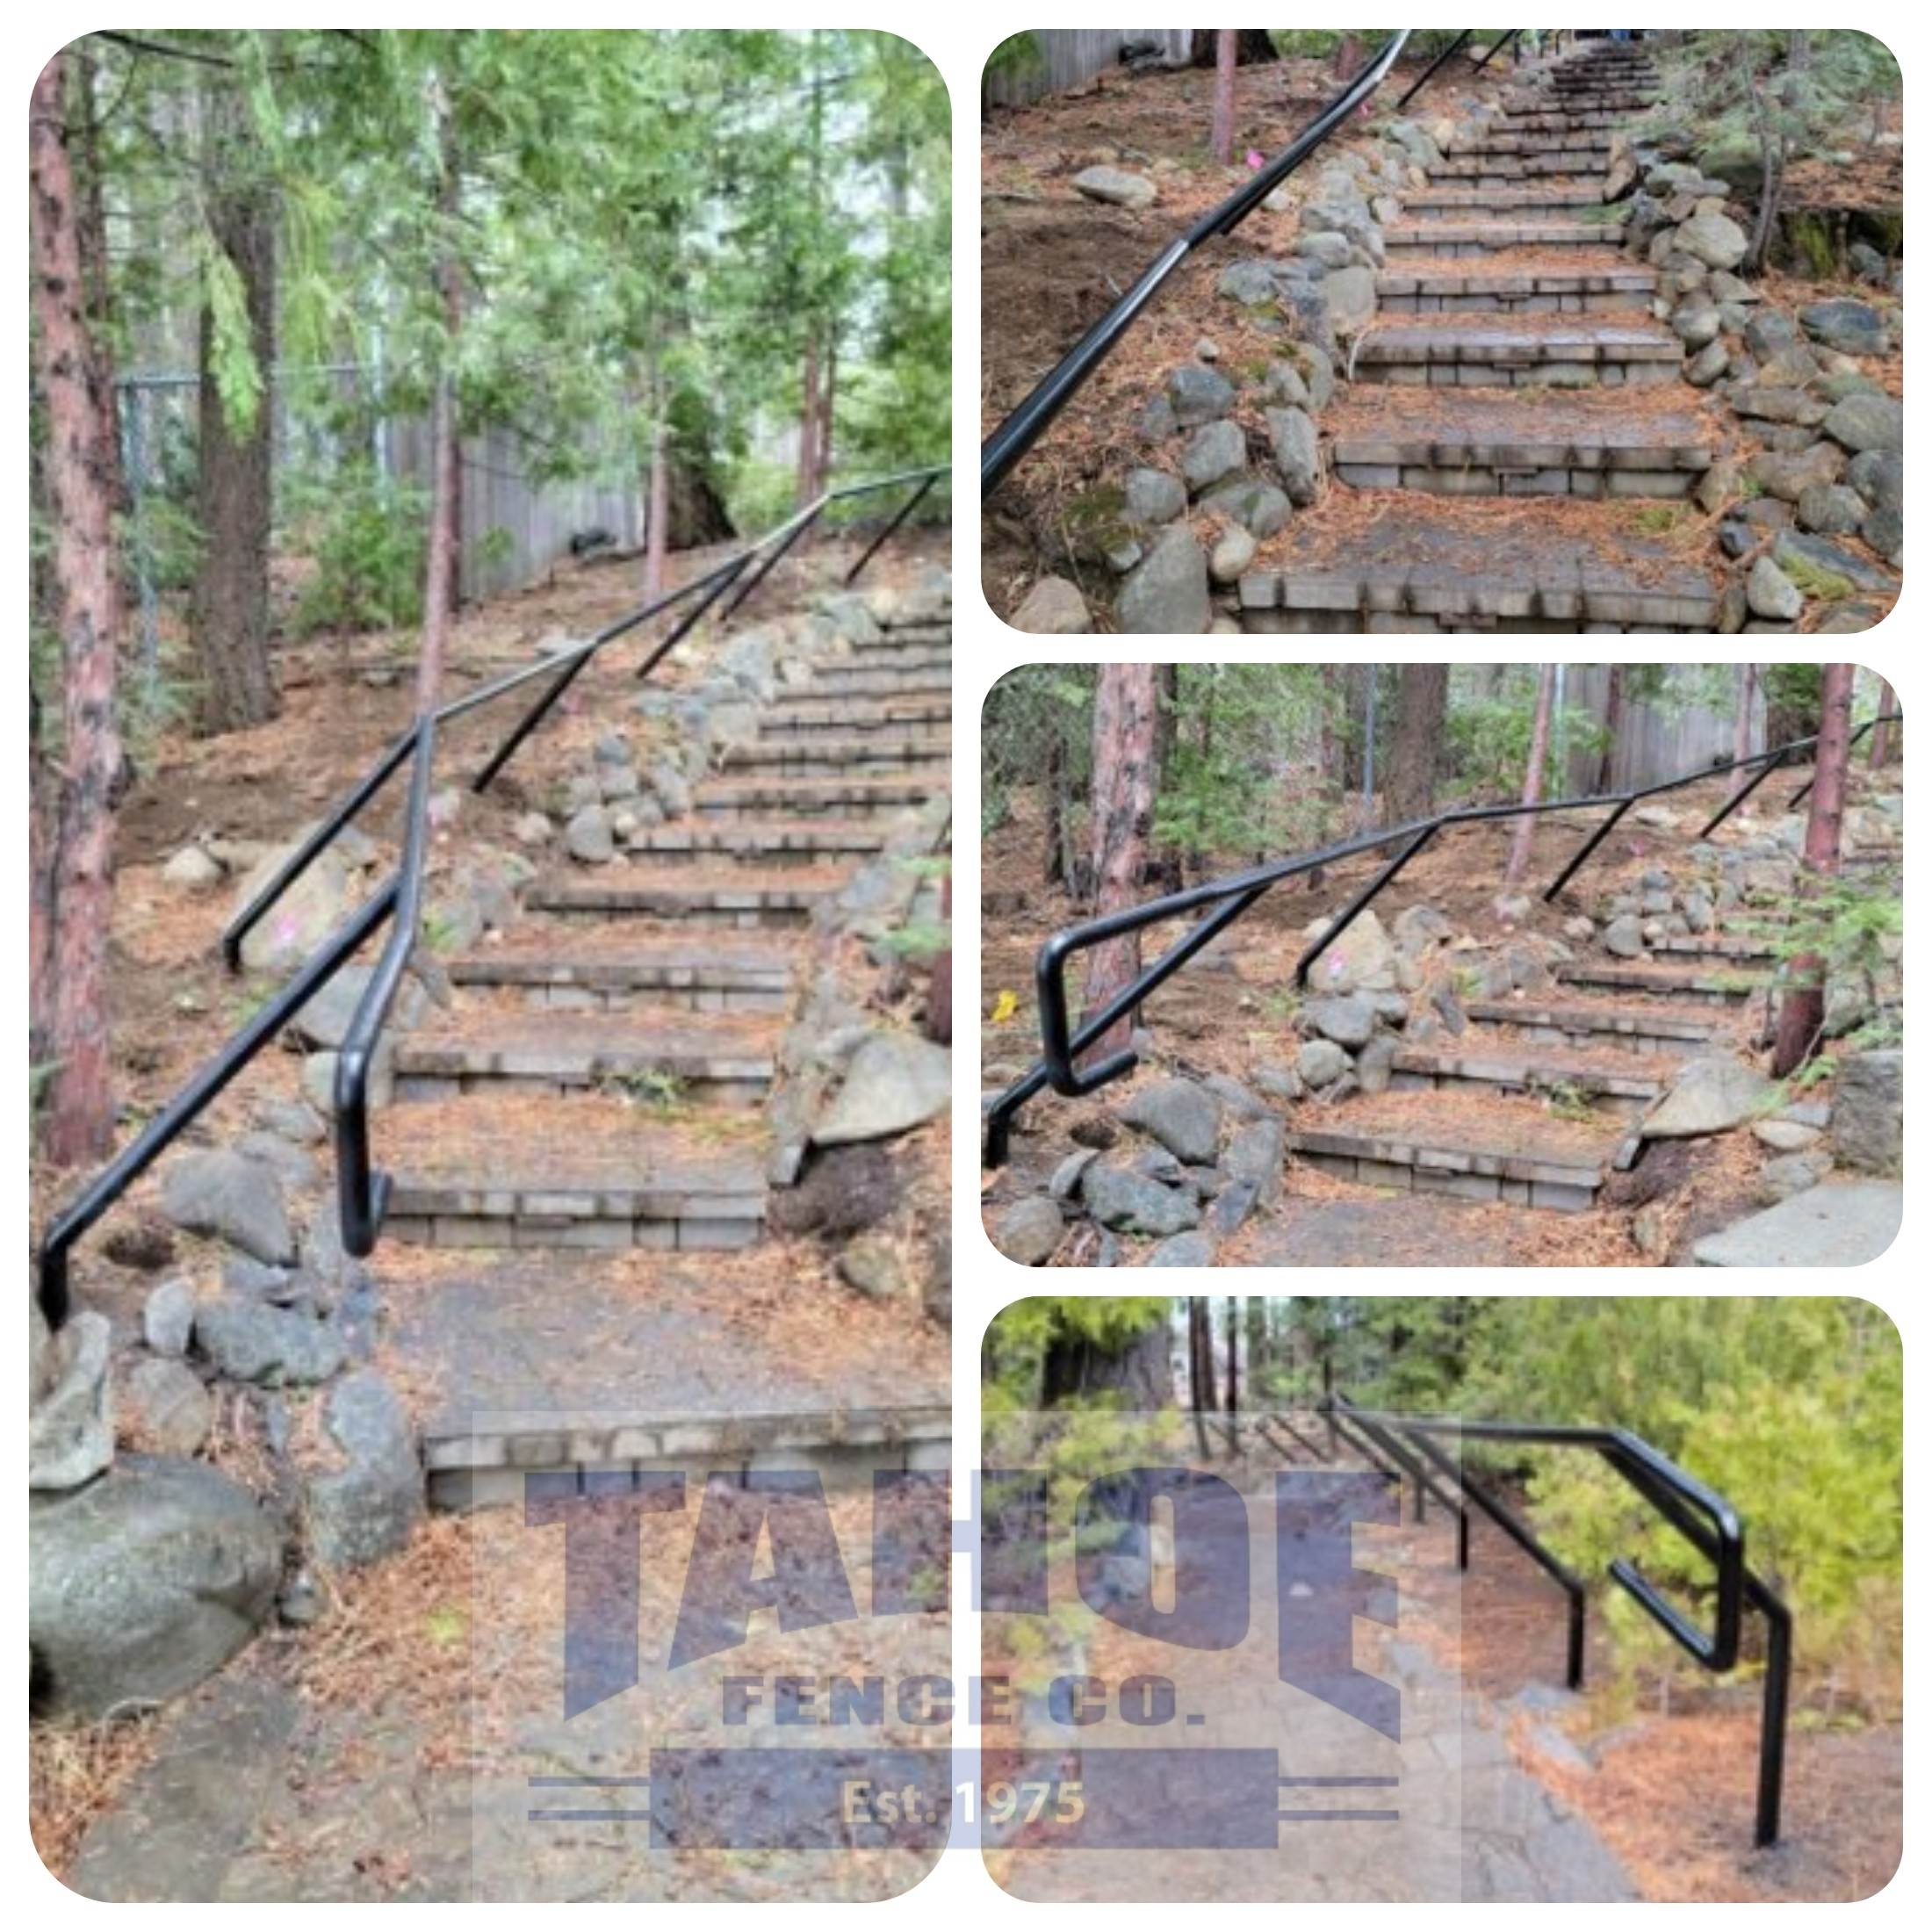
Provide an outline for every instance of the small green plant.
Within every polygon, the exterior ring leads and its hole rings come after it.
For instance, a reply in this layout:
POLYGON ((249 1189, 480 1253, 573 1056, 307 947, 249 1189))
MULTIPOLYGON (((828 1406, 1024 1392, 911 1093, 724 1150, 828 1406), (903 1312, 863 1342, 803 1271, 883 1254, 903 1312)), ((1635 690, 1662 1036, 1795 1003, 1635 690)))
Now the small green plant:
POLYGON ((1682 506, 1671 501, 1644 505, 1634 513, 1633 521, 1638 530, 1646 535, 1657 536, 1668 535, 1678 526, 1683 514, 1682 506))
POLYGON ((1590 1124, 1597 1120, 1591 1091, 1581 1084, 1568 1078, 1539 1083, 1537 1087, 1549 1112, 1556 1118, 1576 1124, 1590 1124))
POLYGON ((645 1108, 667 1120, 682 1114, 688 1107, 688 1087, 684 1078, 667 1069, 653 1068, 635 1072, 607 1076, 601 1084, 602 1089, 629 1105, 645 1108))
POLYGON ((1856 588, 1849 579, 1792 551, 1780 559, 1780 566, 1796 587, 1806 595, 1831 603, 1853 596, 1856 588))
POLYGON ((315 572, 300 595, 292 623, 297 635, 321 631, 403 628, 420 621, 428 501, 425 493, 378 474, 370 464, 350 465, 323 485, 308 485, 292 508, 292 542, 312 557, 315 572))
POLYGON ((954 941, 950 926, 936 921, 913 920, 876 941, 880 949, 899 959, 919 963, 934 959, 950 948, 954 941))

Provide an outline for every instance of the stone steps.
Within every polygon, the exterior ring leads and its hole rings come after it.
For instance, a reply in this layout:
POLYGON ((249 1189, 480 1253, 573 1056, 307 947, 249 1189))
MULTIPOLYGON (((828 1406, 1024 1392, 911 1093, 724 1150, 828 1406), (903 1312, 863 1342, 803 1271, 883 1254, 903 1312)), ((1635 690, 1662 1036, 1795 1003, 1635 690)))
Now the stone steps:
POLYGON ((1493 400, 1457 391, 1405 409, 1400 428, 1379 407, 1352 411, 1346 400, 1330 416, 1334 472, 1339 481, 1353 488, 1423 490, 1446 495, 1549 495, 1670 498, 1685 496, 1714 458, 1716 437, 1698 417, 1644 415, 1630 423, 1601 409, 1559 400, 1500 411, 1493 400))
POLYGON ((1777 965, 1778 955, 1758 940, 1707 934, 1669 937, 1653 942, 1648 948, 1653 955, 1662 955, 1673 962, 1703 962, 1768 971, 1777 965))
POLYGON ((780 813, 797 818, 830 818, 851 819, 894 818, 925 802, 934 791, 930 780, 912 777, 708 780, 698 788, 693 801, 694 815, 710 821, 749 822, 780 813))
POLYGON ((1575 161, 1577 173, 1607 169, 1611 143, 1609 130, 1577 129, 1567 118, 1561 126, 1534 128, 1492 126, 1474 141, 1452 148, 1447 158, 1500 158, 1510 156, 1564 155, 1575 161))
MULTIPOLYGON (((1458 220, 1576 220, 1600 219, 1587 213, 1604 207, 1599 194, 1590 188, 1550 187, 1513 190, 1475 188, 1431 189, 1402 196, 1402 211, 1408 217, 1458 220)), ((1604 220, 1606 231, 1616 225, 1613 220, 1604 220)))
POLYGON ((1568 1096, 1580 1104, 1608 1103, 1606 1111, 1626 1115, 1648 1104, 1663 1092, 1668 1071, 1653 1067, 1621 1071, 1584 1060, 1510 1049, 1507 1042, 1496 1042, 1474 1050, 1399 1048, 1392 1063, 1391 1087, 1396 1090, 1445 1090, 1494 1093, 1568 1096))
POLYGON ((883 729, 932 727, 942 732, 948 732, 951 721, 950 694, 890 698, 869 702, 825 698, 809 688, 769 707, 761 721, 761 737, 788 737, 883 729))
MULTIPOLYGON (((1597 1135, 1595 1151, 1584 1148, 1582 1132, 1573 1123, 1565 1123, 1572 1152, 1529 1152, 1501 1118, 1495 1130, 1458 1123, 1455 1127, 1380 1127, 1372 1120, 1373 1101, 1356 1101, 1337 1111, 1337 1124, 1316 1129, 1294 1129, 1285 1136, 1290 1152, 1317 1171, 1344 1180, 1404 1193, 1440 1194, 1464 1200, 1493 1201, 1558 1212, 1589 1210, 1619 1148, 1614 1136, 1597 1135)), ((1503 1117, 1505 1106, 1499 1100, 1494 1111, 1503 1117)))
POLYGON ((682 1097, 723 1106, 752 1106, 764 1099, 775 1074, 776 1023, 754 1016, 477 1009, 448 1022, 402 1034, 394 1049, 398 1100, 450 1100, 469 1093, 515 1092, 559 1096, 594 1090, 633 1090, 646 1097, 682 1097))
POLYGON ((831 735, 813 740, 761 739, 750 746, 733 747, 724 757, 722 772, 730 775, 820 776, 908 775, 923 772, 937 774, 950 767, 949 739, 882 732, 873 736, 831 735))
POLYGON ((1618 266, 1581 267, 1573 271, 1510 271, 1503 263, 1493 269, 1424 270, 1414 265, 1379 275, 1377 285, 1380 311, 1388 314, 1558 313, 1575 314, 1626 311, 1647 306, 1657 287, 1657 270, 1618 263, 1618 266))
POLYGON ((1570 962, 1556 967, 1555 977, 1561 984, 1583 990, 1649 996, 1676 1002, 1735 1007, 1762 993, 1768 982, 1764 977, 1739 971, 1712 973, 1688 967, 1675 968, 1590 962, 1570 962))
POLYGON ((1654 1059, 1691 1057, 1706 1050, 1715 1035, 1715 1024, 1707 1018, 1671 1013, 1656 1006, 1616 1007, 1508 1001, 1467 1001, 1463 1007, 1469 1020, 1507 1031, 1511 1037, 1540 1046, 1598 1048, 1615 1046, 1634 1056, 1654 1059))
POLYGON ((1627 115, 1622 112, 1546 109, 1502 113, 1487 124, 1489 133, 1495 135, 1550 133, 1603 134, 1605 138, 1626 126, 1627 115))
POLYGON ((1472 223, 1438 221, 1393 224, 1383 230, 1388 265, 1399 270, 1405 261, 1424 256, 1472 258, 1503 256, 1517 249, 1601 249, 1615 242, 1621 221, 1537 221, 1513 220, 1507 222, 1472 223))
POLYGON ((1317 512, 1296 526, 1303 543, 1295 563, 1284 566, 1262 566, 1242 576, 1238 587, 1243 629, 1254 633, 1335 634, 1373 631, 1572 633, 1579 631, 1708 631, 1716 628, 1717 588, 1701 570, 1676 563, 1653 541, 1632 534, 1616 505, 1566 504, 1561 528, 1494 527, 1465 513, 1481 509, 1423 494, 1379 493, 1371 515, 1354 514, 1335 532, 1322 532, 1317 512))
POLYGON ((850 646, 854 657, 869 660, 896 653, 919 654, 941 649, 949 654, 953 630, 948 619, 881 627, 876 636, 852 638, 850 646))
POLYGON ((745 867, 735 877, 697 877, 677 868, 643 876, 641 867, 608 869, 596 879, 539 884, 526 894, 525 905, 536 912, 605 918, 619 914, 641 915, 704 926, 750 929, 800 927, 807 925, 815 908, 840 888, 844 874, 800 867, 761 876, 745 867))
POLYGON ((720 861, 785 868, 821 863, 828 859, 866 856, 883 849, 889 835, 884 819, 854 821, 822 817, 798 820, 716 822, 702 818, 663 825, 631 838, 630 850, 667 864, 720 861))
POLYGON ((1355 351, 1355 379, 1368 383, 1492 387, 1581 387, 1659 385, 1680 379, 1684 350, 1676 335, 1656 327, 1553 321, 1508 329, 1471 321, 1420 319, 1379 326, 1360 341, 1355 351))
POLYGON ((1496 190, 1535 184, 1548 179, 1585 184, 1601 176, 1602 169, 1579 159, 1572 151, 1559 151, 1492 156, 1467 152, 1447 157, 1429 170, 1432 184, 1460 183, 1476 189, 1496 190))
POLYGON ((816 667, 811 681, 800 696, 833 698, 889 696, 925 693, 949 693, 951 688, 951 660, 948 653, 907 653, 890 662, 854 664, 847 660, 824 662, 816 667))
POLYGON ((445 970, 458 986, 521 990, 530 1004, 561 1010, 621 1009, 644 1001, 659 1007, 708 1012, 782 1012, 788 1004, 796 954, 789 945, 639 935, 591 948, 571 945, 572 934, 553 931, 519 934, 506 946, 452 958, 445 970))

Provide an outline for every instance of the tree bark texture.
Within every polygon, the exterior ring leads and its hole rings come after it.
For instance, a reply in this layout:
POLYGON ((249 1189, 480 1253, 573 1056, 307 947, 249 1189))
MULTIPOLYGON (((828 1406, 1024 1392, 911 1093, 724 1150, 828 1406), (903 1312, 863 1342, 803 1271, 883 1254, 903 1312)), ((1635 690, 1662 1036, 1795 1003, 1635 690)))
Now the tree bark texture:
MULTIPOLYGON (((1734 761, 1750 756, 1752 745, 1752 713, 1755 694, 1756 666, 1751 663, 1742 663, 1737 668, 1738 688, 1732 752, 1734 761)), ((1755 774, 1741 766, 1731 775, 1729 796, 1734 798, 1752 779, 1755 774)))
POLYGON ((112 899, 113 789, 123 762, 116 721, 116 655, 121 616, 112 533, 113 453, 108 441, 110 373, 87 323, 87 275, 64 118, 65 55, 57 55, 43 68, 32 91, 30 126, 31 247, 38 378, 45 400, 48 430, 47 480, 55 544, 54 578, 62 668, 62 735, 57 749, 32 746, 30 954, 33 974, 30 1026, 37 1064, 47 1068, 44 1149, 60 1166, 100 1158, 111 1148, 114 1126, 107 1006, 107 969, 112 899))
MULTIPOLYGON (((1838 876, 1847 780, 1849 763, 1850 709, 1855 667, 1848 663, 1824 666, 1821 716, 1799 893, 1801 899, 1815 892, 1820 882, 1838 876)), ((1777 1078, 1790 1075, 1812 1057, 1822 1035, 1825 1012, 1824 960, 1815 954, 1804 954, 1791 962, 1791 981, 1780 1004, 1771 1073, 1777 1078)))
POLYGON ((1402 823, 1431 815, 1434 810, 1443 750, 1448 688, 1448 666, 1445 663, 1413 663, 1401 667, 1393 754, 1385 785, 1390 821, 1402 823))
POLYGON ((1213 96, 1210 141, 1211 158, 1223 168, 1231 162, 1238 40, 1238 30, 1216 30, 1215 78, 1213 96))
POLYGON ((1162 1318, 1113 1352, 1104 1348, 1094 1338, 1059 1323, 1048 1342, 1043 1371, 1042 1405, 1050 1408, 1065 1401, 1105 1393, 1118 1394, 1126 1409, 1150 1410, 1172 1407, 1166 1322, 1162 1318))
MULTIPOLYGON (((1540 802, 1550 737, 1554 681, 1554 666, 1546 664, 1540 668, 1537 703, 1522 799, 1524 805, 1533 805, 1540 802)), ((1514 890, 1527 869, 1536 827, 1535 816, 1526 815, 1517 819, 1504 879, 1504 890, 1514 890)))
MULTIPOLYGON (((1135 904, 1148 853, 1155 789, 1156 666, 1107 663, 1099 669, 1094 705, 1094 775, 1092 801, 1092 850, 1097 913, 1104 915, 1135 904)), ((1140 969, 1139 935, 1128 934, 1093 948, 1087 955, 1083 1010, 1092 1015, 1135 977, 1140 969)), ((1129 1013, 1114 1024, 1091 1050, 1096 1058, 1124 1049, 1131 1034, 1135 1017, 1129 1013)))
POLYGON ((237 422, 225 405, 216 377, 215 326, 212 308, 205 302, 199 320, 197 517, 202 541, 191 596, 191 623, 200 673, 198 720, 205 732, 216 733, 262 724, 278 714, 279 700, 270 658, 270 552, 272 510, 272 372, 275 355, 277 217, 273 197, 245 149, 244 111, 232 89, 217 84, 205 97, 204 200, 213 243, 233 265, 241 281, 248 313, 249 347, 263 383, 252 419, 237 422))
POLYGON ((445 364, 437 379, 432 412, 432 482, 422 640, 415 700, 418 715, 436 707, 457 598, 457 579, 460 566, 460 429, 453 368, 465 317, 460 264, 450 233, 460 207, 460 175, 446 105, 442 135, 443 174, 440 201, 446 233, 437 273, 443 314, 445 364))
POLYGON ((1593 789, 1599 794, 1608 793, 1613 785, 1616 756, 1623 728, 1625 706, 1626 667, 1621 664, 1612 664, 1609 668, 1604 718, 1604 740, 1593 789))
POLYGON ((648 604, 662 595, 669 537, 669 422, 666 389, 661 371, 653 365, 647 384, 652 414, 652 446, 647 487, 643 599, 648 604))
POLYGON ((1878 770, 1891 761, 1895 726, 1886 720, 1886 715, 1899 710, 1896 696, 1890 681, 1881 681, 1878 713, 1880 721, 1876 723, 1871 734, 1869 763, 1871 769, 1878 770))

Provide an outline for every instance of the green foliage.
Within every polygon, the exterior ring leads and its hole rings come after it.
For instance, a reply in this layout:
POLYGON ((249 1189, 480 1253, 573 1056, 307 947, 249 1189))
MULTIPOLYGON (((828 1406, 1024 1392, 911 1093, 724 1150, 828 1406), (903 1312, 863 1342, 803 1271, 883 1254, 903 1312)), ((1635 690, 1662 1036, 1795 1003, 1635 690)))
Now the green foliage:
MULTIPOLYGON (((1460 788, 1472 798, 1492 800, 1522 796, 1534 723, 1534 690, 1527 694, 1475 698, 1451 706, 1445 723, 1450 764, 1460 788)), ((1566 756, 1579 750, 1599 753, 1609 744, 1608 734, 1590 712, 1568 705, 1553 720, 1544 778, 1546 797, 1558 772, 1557 759, 1560 746, 1566 756)))
POLYGON ((366 462, 346 465, 330 488, 317 487, 292 508, 290 520, 295 541, 313 559, 314 574, 303 587, 292 620, 298 635, 321 630, 390 629, 413 625, 421 617, 428 494, 383 478, 366 462))
POLYGON ((1167 1318, 1172 1303, 1164 1296, 1111 1297, 1079 1296, 1028 1296, 1001 1309, 988 1325, 982 1348, 984 1404, 987 1411, 1030 1409, 1039 1402, 1042 1370, 1049 1347, 1061 1336, 1084 1337, 1108 1353, 1118 1352, 1167 1318))

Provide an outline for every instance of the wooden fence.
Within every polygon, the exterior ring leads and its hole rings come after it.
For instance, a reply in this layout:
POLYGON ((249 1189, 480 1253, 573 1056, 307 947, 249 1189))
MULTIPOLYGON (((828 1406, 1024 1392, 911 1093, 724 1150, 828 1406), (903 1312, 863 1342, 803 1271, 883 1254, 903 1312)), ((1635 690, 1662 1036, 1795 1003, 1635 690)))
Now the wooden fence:
MULTIPOLYGON (((1717 707, 1687 701, 1707 686, 1708 674, 1700 667, 1673 667, 1668 677, 1663 697, 1656 703, 1626 702, 1612 759, 1611 789, 1623 790, 1661 782, 1733 755, 1734 746, 1734 690, 1717 707)), ((1583 710, 1602 723, 1608 705, 1609 665, 1575 665, 1565 667, 1565 706, 1583 710)), ((1580 750, 1569 757, 1566 789, 1582 792, 1595 789, 1597 754, 1580 750)), ((1750 751, 1764 750, 1765 703, 1761 682, 1753 687, 1750 751)))
POLYGON ((1168 64, 1179 66, 1188 60, 1193 30, 1095 29, 1043 29, 1031 33, 1041 59, 1021 72, 1010 72, 987 76, 983 83, 983 98, 989 105, 1022 106, 1054 92, 1075 86, 1118 65, 1122 47, 1130 42, 1157 42, 1168 64))

